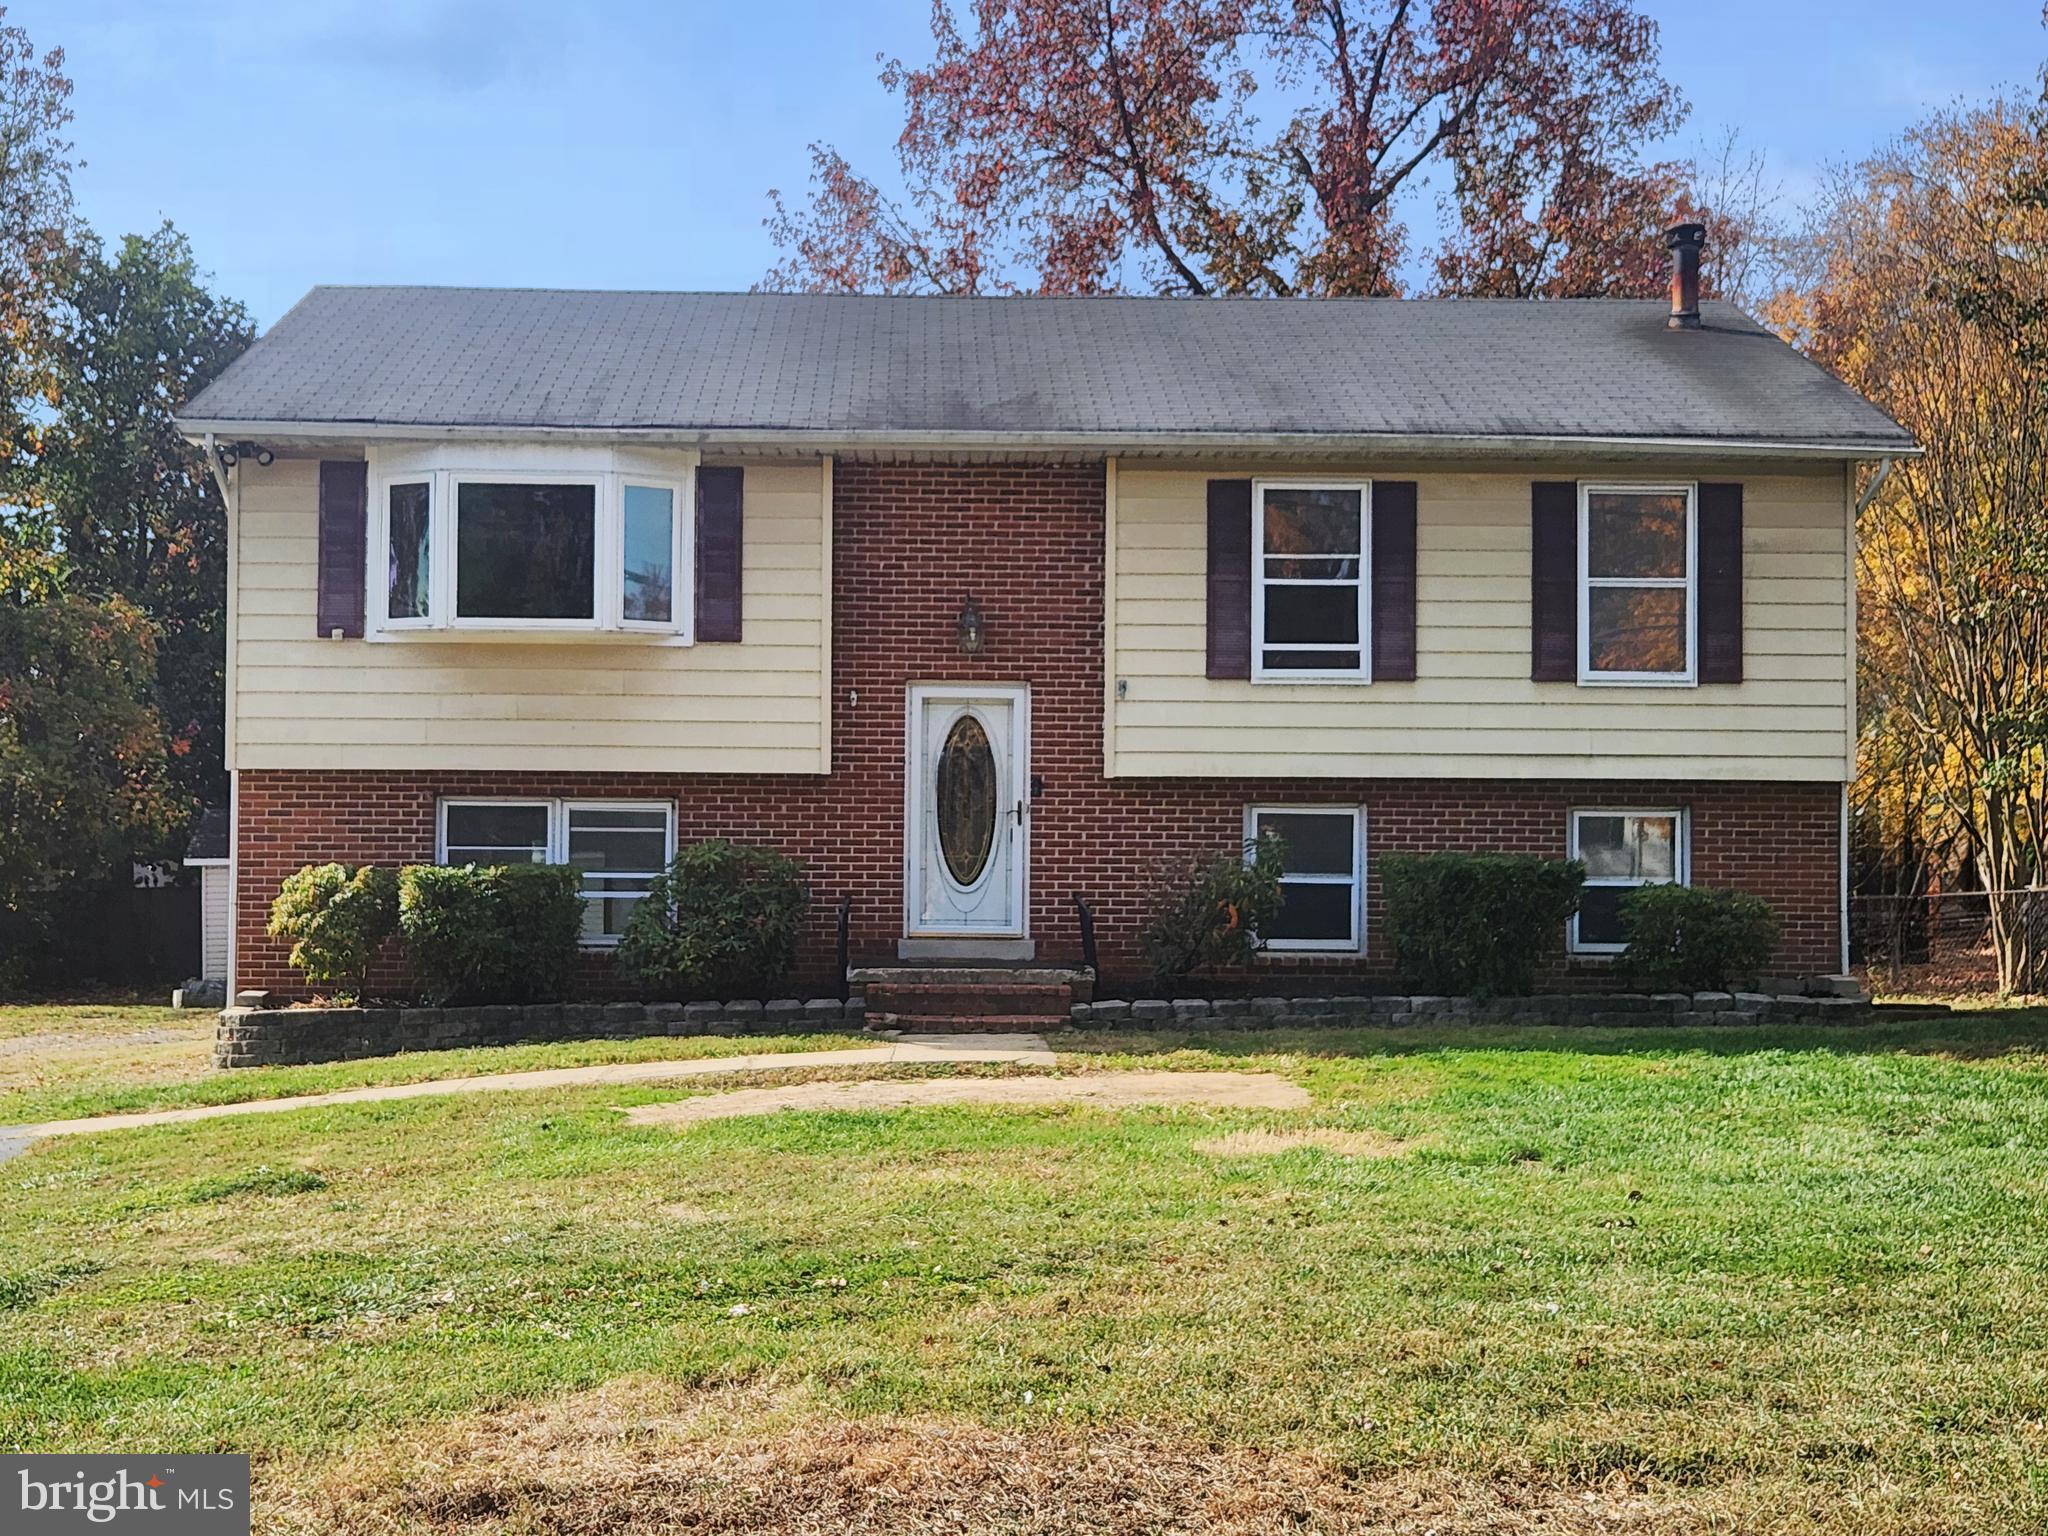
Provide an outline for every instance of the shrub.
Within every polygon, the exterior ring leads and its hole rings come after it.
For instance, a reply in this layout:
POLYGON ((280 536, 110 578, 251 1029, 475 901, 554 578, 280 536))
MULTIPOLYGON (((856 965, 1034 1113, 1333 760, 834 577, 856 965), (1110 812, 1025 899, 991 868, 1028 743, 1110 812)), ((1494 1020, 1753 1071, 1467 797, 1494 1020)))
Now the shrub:
POLYGON ((332 863, 305 867, 285 878, 273 903, 267 929, 271 938, 292 940, 288 961, 312 983, 340 986, 342 997, 359 998, 366 988, 369 963, 380 945, 396 929, 398 918, 397 881, 390 869, 332 863))
POLYGON ((1427 855, 1383 855, 1378 861, 1385 902, 1386 926, 1404 983, 1427 994, 1490 996, 1525 994, 1532 990, 1536 967, 1542 957, 1560 948, 1560 928, 1577 909, 1585 872, 1583 864, 1519 855, 1442 853, 1427 855))
POLYGON ((1259 948, 1258 931, 1278 914, 1284 898, 1280 883, 1283 853, 1279 840, 1270 833, 1236 851, 1165 867, 1156 879, 1152 899, 1153 915, 1143 929, 1140 942, 1157 982, 1172 983, 1200 970, 1248 964, 1259 948))
POLYGON ((425 999, 432 1004, 524 1003, 557 1000, 564 994, 572 974, 584 912, 577 871, 568 866, 521 864, 493 866, 408 866, 399 881, 399 921, 408 964, 425 999))
POLYGON ((712 838, 681 849, 630 917, 617 954, 621 968, 651 989, 689 1000, 760 996, 791 969, 808 904, 800 863, 772 850, 712 838))
POLYGON ((1634 985, 1657 991, 1727 990, 1732 982, 1752 980, 1766 967, 1778 944, 1779 921, 1768 901, 1743 891, 1662 884, 1641 887, 1624 897, 1618 911, 1628 941, 1618 966, 1634 985))

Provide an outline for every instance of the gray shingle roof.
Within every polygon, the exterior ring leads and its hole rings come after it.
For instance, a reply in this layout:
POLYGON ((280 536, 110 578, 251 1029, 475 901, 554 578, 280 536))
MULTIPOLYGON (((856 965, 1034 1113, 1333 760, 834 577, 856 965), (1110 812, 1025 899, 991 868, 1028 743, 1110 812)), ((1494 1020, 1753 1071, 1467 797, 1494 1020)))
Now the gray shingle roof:
POLYGON ((180 419, 194 429, 254 425, 649 430, 882 441, 942 435, 996 442, 1032 437, 1093 442, 1334 434, 1350 437, 1689 439, 1896 453, 1911 440, 1883 414, 1730 306, 1708 304, 1702 330, 1668 331, 1663 301, 1269 300, 941 298, 319 286, 186 408, 180 419))

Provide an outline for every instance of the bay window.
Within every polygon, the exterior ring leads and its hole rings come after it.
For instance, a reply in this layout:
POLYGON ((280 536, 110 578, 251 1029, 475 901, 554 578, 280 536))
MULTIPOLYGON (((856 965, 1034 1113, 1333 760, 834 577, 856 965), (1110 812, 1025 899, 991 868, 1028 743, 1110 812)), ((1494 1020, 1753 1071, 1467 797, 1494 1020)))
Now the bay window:
POLYGON ((428 621, 431 617, 431 551, 429 513, 432 488, 426 480, 393 482, 388 488, 387 567, 388 617, 391 621, 428 621))
POLYGON ((373 629, 392 638, 419 631, 550 631, 641 632, 687 640, 692 560, 692 473, 686 466, 657 475, 605 468, 584 473, 510 469, 501 472, 448 468, 383 474, 372 491, 371 589, 367 606, 373 629))
POLYGON ((624 802, 545 799, 521 800, 450 799, 440 802, 436 862, 444 865, 525 863, 567 864, 577 869, 585 913, 580 942, 591 947, 616 946, 637 903, 648 895, 651 881, 665 869, 676 851, 675 809, 667 802, 624 802))
POLYGON ((551 483, 456 480, 455 485, 455 621, 494 620, 591 622, 597 613, 597 485, 589 482, 551 483))
POLYGON ((1581 683, 1686 684, 1694 681, 1697 550, 1694 486, 1647 486, 1582 484, 1579 517, 1579 675, 1581 683))
POLYGON ((1346 481, 1258 481, 1254 487, 1252 618, 1254 680, 1297 682, 1369 682, 1369 613, 1370 483, 1346 481))
POLYGON ((627 623, 667 625, 673 621, 677 538, 675 519, 676 494, 672 486, 629 484, 623 485, 623 511, 622 620, 627 623))

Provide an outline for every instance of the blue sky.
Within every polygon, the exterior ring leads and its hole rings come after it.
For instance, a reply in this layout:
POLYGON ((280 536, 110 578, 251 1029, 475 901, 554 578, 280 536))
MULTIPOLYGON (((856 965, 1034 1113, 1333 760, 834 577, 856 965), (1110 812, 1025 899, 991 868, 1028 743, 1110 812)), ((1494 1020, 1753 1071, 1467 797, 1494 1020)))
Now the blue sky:
MULTIPOLYGON (((7 13, 41 47, 63 45, 76 86, 73 136, 86 163, 74 182, 86 218, 110 237, 171 219, 191 235, 202 263, 267 326, 314 282, 406 282, 719 289, 748 287, 775 257, 762 226, 768 187, 801 192, 811 139, 834 141, 859 165, 888 171, 899 109, 874 80, 877 52, 921 59, 929 47, 927 0, 749 0, 719 5, 608 0, 566 6, 517 0, 16 0, 7 13)), ((2037 0, 1647 0, 1663 28, 1664 66, 1695 107, 1683 147, 1735 125, 1795 200, 1827 163, 1860 155, 1933 107, 2007 86, 2029 90, 2048 45, 2037 0)))

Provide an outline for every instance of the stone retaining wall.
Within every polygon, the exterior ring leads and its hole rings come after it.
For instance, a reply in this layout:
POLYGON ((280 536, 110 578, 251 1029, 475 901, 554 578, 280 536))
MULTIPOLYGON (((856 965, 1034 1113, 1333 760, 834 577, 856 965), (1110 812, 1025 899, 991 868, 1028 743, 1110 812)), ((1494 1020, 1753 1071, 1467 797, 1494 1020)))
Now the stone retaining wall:
POLYGON ((860 1028, 864 1015, 861 1006, 830 999, 659 1004, 634 1002, 467 1007, 231 1009, 222 1013, 215 1044, 215 1065, 221 1068, 312 1063, 386 1055, 397 1052, 598 1038, 824 1032, 860 1028))
POLYGON ((1329 996, 1302 998, 1264 997, 1228 999, 1112 1000, 1074 1004, 1070 1022, 1080 1027, 1173 1026, 1224 1028, 1334 1027, 1347 1024, 1371 1027, 1444 1022, 1551 1023, 1615 1027, 1868 1021, 1872 1004, 1863 997, 1704 992, 1660 994, 1615 993, 1482 999, 1433 996, 1329 996))
MULTIPOLYGON (((231 1009, 223 1012, 216 1036, 215 1065, 222 1068, 326 1062, 421 1050, 594 1038, 818 1032, 861 1029, 866 1018, 863 1002, 824 999, 757 1002, 558 1004, 456 1008, 231 1009)), ((1408 996, 1142 1000, 1109 1000, 1072 1004, 1069 1022, 1078 1027, 1254 1029, 1451 1023, 1558 1023, 1628 1027, 1867 1021, 1872 1005, 1864 998, 1712 992, 1693 994, 1626 994, 1488 999, 1408 996)))

